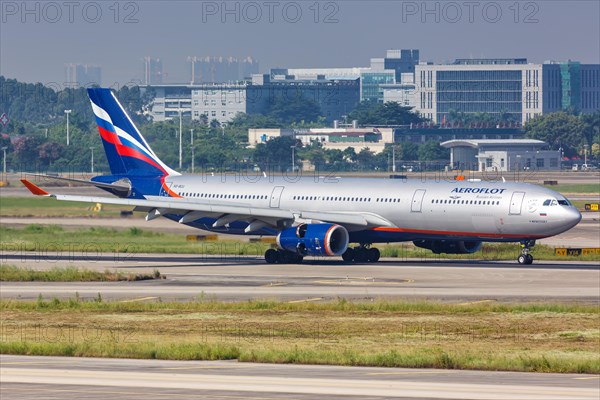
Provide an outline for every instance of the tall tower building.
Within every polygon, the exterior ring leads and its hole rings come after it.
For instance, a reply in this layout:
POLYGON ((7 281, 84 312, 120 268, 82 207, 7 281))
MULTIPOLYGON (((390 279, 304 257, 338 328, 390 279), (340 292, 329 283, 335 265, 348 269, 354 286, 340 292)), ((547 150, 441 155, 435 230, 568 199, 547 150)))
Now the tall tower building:
POLYGON ((102 75, 100 66, 88 64, 83 64, 71 63, 65 65, 65 73, 66 75, 65 86, 73 88, 79 87, 102 86, 101 74, 102 75))
POLYGON ((163 83, 163 72, 162 61, 158 58, 144 57, 144 82, 146 85, 161 84, 163 83))

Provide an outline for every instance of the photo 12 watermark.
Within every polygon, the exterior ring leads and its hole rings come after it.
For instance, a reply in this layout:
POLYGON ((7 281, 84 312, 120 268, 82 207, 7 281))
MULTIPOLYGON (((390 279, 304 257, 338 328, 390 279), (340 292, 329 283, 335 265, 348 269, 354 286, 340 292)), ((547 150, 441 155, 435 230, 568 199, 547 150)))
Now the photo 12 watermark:
POLYGON ((49 24, 66 23, 70 24, 81 23, 92 23, 136 24, 140 22, 140 2, 132 1, 1 1, 0 6, 0 19, 3 24, 17 23, 24 24, 37 24, 44 23, 49 24))
POLYGON ((274 24, 279 23, 294 24, 304 22, 311 22, 315 24, 335 24, 340 22, 341 2, 328 1, 208 1, 202 1, 201 6, 201 23, 208 23, 236 24, 243 23, 249 24, 264 23, 274 24))
POLYGON ((401 5, 401 23, 419 22, 424 24, 437 23, 457 24, 462 23, 472 24, 479 23, 487 23, 494 24, 504 22, 511 22, 515 24, 535 24, 540 22, 541 7, 539 2, 526 1, 419 1, 403 1, 401 5))

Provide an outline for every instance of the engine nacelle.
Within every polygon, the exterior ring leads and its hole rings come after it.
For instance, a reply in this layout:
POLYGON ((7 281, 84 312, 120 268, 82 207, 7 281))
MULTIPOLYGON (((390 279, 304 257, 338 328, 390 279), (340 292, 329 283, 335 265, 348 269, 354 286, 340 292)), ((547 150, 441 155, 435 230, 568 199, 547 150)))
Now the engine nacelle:
POLYGON ((289 251, 296 252, 302 256, 308 255, 315 256, 338 256, 344 253, 348 247, 349 243, 349 235, 347 230, 342 226, 334 224, 301 224, 296 227, 286 229, 280 232, 277 237, 277 243, 280 248, 289 251))
POLYGON ((436 254, 444 253, 449 254, 469 254, 478 251, 481 247, 483 243, 476 241, 463 241, 441 240, 418 240, 413 242, 414 245, 418 247, 428 249, 432 251, 436 254))

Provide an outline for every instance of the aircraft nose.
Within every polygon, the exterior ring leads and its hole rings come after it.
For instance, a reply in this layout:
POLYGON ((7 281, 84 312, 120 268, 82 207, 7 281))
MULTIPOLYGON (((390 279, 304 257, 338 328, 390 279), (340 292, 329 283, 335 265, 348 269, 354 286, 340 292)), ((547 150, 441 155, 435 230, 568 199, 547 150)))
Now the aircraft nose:
POLYGON ((576 225, 580 222, 582 218, 582 214, 574 207, 569 207, 567 212, 566 219, 570 226, 574 226, 576 225))

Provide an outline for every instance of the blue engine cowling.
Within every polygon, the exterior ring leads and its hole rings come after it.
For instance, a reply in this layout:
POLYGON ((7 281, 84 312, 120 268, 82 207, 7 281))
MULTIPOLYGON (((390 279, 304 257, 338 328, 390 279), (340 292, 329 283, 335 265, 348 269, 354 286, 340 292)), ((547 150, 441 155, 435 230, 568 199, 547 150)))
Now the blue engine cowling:
POLYGON ((481 247, 483 243, 476 241, 462 241, 440 240, 417 240, 413 242, 415 246, 431 250, 436 254, 444 253, 449 254, 469 254, 478 251, 481 247))
POLYGON ((280 232, 277 237, 277 243, 280 248, 289 251, 295 252, 302 256, 308 255, 315 256, 338 256, 344 253, 348 247, 349 241, 349 236, 348 232, 343 226, 323 223, 324 224, 301 224, 296 227, 286 229, 280 232))

